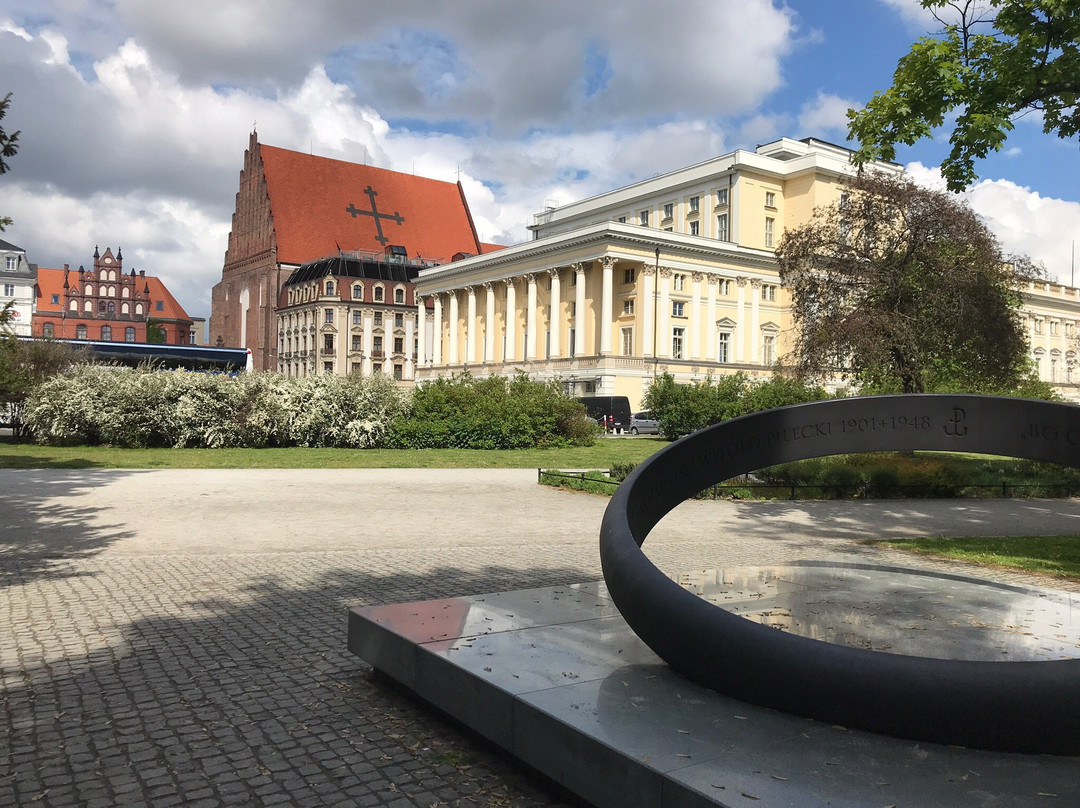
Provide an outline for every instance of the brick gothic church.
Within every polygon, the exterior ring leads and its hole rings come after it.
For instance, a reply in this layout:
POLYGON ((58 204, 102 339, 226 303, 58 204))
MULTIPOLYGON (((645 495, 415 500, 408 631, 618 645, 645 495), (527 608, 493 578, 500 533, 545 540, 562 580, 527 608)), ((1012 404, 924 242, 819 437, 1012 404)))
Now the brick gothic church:
POLYGON ((353 163, 300 153, 261 144, 253 131, 244 158, 221 281, 213 287, 209 343, 250 348, 255 370, 279 370, 279 328, 275 310, 282 305, 282 290, 290 275, 303 264, 343 253, 383 256, 393 249, 431 264, 449 262, 456 254, 481 254, 494 246, 480 244, 461 184, 444 182, 353 163))

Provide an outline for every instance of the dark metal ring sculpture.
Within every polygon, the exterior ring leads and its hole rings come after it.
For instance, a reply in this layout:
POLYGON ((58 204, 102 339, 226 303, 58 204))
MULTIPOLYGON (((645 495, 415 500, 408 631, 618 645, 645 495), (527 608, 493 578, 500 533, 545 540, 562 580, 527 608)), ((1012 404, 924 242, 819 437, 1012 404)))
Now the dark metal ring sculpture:
POLYGON ((915 740, 1024 753, 1080 755, 1080 660, 985 662, 905 656, 837 645, 779 631, 732 614, 687 591, 656 568, 639 548, 652 528, 679 503, 723 479, 782 462, 836 454, 904 450, 958 451, 1002 455, 1080 467, 1080 407, 1032 400, 966 395, 908 395, 830 400, 775 409, 727 421, 678 440, 643 462, 620 486, 606 510, 601 529, 601 560, 609 592, 627 623, 668 664, 692 680, 742 700, 824 721, 915 740))

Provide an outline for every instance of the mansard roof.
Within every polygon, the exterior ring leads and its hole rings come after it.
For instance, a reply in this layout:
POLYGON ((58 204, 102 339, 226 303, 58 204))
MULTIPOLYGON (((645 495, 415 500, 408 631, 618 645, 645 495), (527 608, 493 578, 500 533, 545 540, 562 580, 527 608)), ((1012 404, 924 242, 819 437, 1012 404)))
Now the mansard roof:
POLYGON ((399 263, 386 261, 373 256, 365 256, 354 254, 342 254, 322 258, 302 265, 291 273, 284 285, 297 285, 328 276, 343 278, 370 279, 390 282, 413 283, 423 266, 415 263, 399 263))
POLYGON ((448 261, 455 252, 483 252, 461 185, 259 144, 272 214, 279 263, 303 264, 339 250, 381 251, 389 244, 404 246, 410 255, 434 262, 448 261))
POLYGON ((22 248, 12 244, 0 239, 0 250, 4 251, 19 252, 25 252, 22 248))

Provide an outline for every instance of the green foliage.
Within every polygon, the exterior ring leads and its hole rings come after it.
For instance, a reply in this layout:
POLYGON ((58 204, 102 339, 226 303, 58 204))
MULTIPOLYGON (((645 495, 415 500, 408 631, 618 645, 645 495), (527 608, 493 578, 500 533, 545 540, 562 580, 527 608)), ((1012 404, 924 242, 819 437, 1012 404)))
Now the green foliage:
MULTIPOLYGON (((25 402, 33 389, 45 379, 84 360, 84 352, 70 345, 50 340, 22 341, 11 335, 0 337, 0 404, 4 409, 3 421, 11 426, 15 439, 22 439, 27 431, 24 419, 25 402)), ((9 305, 4 311, 10 311, 9 305)))
POLYGON ((1007 262, 995 237, 964 203, 951 194, 924 189, 903 177, 868 172, 847 180, 845 192, 838 203, 815 210, 813 220, 785 232, 776 252, 782 282, 791 289, 796 338, 789 360, 797 374, 806 378, 848 377, 867 388, 922 392, 945 382, 954 389, 1014 389, 1028 372, 1028 348, 1019 317, 1021 283, 1042 271, 1019 257, 1007 262))
POLYGON ((702 381, 684 385, 678 385, 670 374, 663 374, 649 387, 644 398, 643 407, 657 414, 660 432, 665 438, 675 439, 724 420, 775 407, 824 399, 828 396, 821 388, 807 385, 801 381, 777 375, 765 382, 753 382, 742 372, 717 378, 710 376, 702 381))
POLYGON ((222 375, 84 365, 46 379, 35 388, 26 405, 26 419, 40 442, 60 445, 99 444, 130 448, 207 448, 287 446, 369 448, 383 445, 390 423, 405 410, 404 396, 387 377, 334 376, 330 375, 291 379, 272 373, 249 373, 233 378, 222 375))
POLYGON ((977 178, 973 162, 1002 147, 1018 115, 1035 110, 1042 116, 1043 132, 1067 139, 1077 137, 1080 127, 1080 0, 922 0, 923 7, 932 10, 945 29, 939 35, 920 38, 899 62, 890 89, 875 95, 863 110, 849 110, 849 137, 862 145, 853 159, 859 165, 875 159, 895 160, 897 143, 911 145, 930 136, 957 112, 950 137, 951 150, 940 166, 950 190, 961 191, 977 178), (947 21, 942 15, 951 11, 960 15, 947 21))
POLYGON ((152 320, 148 320, 146 328, 146 342, 150 344, 165 344, 167 336, 164 328, 159 322, 152 320))
POLYGON ((556 469, 549 469, 541 473, 539 477, 539 484, 544 485, 610 496, 617 486, 601 471, 594 470, 576 473, 563 472, 556 469))
POLYGON ((438 379, 419 387, 414 391, 407 417, 395 422, 391 428, 388 443, 391 447, 416 449, 433 448, 510 449, 575 445, 591 445, 597 435, 595 427, 586 420, 584 406, 563 394, 556 382, 535 382, 522 372, 511 379, 496 376, 480 379, 464 374, 448 379, 438 379))
MULTIPOLYGON (((5 158, 12 158, 17 152, 20 132, 16 131, 10 134, 6 133, 4 129, 0 126, 0 176, 10 170, 5 158)), ((12 93, 8 93, 0 102, 0 121, 4 118, 9 107, 12 93)), ((4 231, 13 221, 9 217, 0 216, 0 232, 4 231)))

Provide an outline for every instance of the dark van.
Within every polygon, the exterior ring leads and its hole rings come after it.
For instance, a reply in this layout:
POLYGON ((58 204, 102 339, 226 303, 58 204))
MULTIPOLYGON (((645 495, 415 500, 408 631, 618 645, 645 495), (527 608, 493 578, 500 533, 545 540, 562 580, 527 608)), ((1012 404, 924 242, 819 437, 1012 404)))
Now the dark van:
POLYGON ((631 412, 628 398, 624 396, 587 396, 576 399, 585 405, 587 415, 597 420, 602 426, 608 416, 614 416, 614 431, 619 432, 629 429, 631 412))

